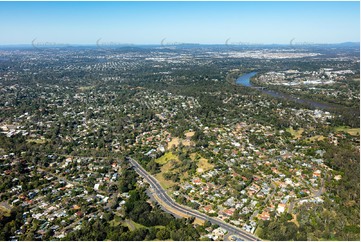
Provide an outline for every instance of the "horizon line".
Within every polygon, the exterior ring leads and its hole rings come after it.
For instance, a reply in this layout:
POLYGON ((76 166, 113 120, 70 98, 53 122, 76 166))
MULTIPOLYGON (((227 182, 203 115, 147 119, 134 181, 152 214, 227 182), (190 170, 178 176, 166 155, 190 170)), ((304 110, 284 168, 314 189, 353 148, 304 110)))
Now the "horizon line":
POLYGON ((360 41, 353 41, 333 42, 321 43, 302 41, 304 42, 293 42, 292 40, 288 43, 257 43, 243 42, 227 43, 227 41, 224 43, 205 43, 187 42, 161 43, 153 44, 155 43, 125 43, 107 42, 104 44, 99 44, 98 42, 94 43, 67 43, 45 42, 41 42, 38 44, 31 43, 7 44, 0 44, 0 47, 15 47, 19 46, 23 47, 46 48, 71 47, 100 47, 98 48, 105 47, 124 47, 147 46, 164 46, 162 47, 171 46, 190 46, 195 45, 202 46, 206 45, 210 46, 214 45, 221 46, 259 46, 282 45, 301 46, 324 45, 329 45, 352 44, 360 44, 360 41))

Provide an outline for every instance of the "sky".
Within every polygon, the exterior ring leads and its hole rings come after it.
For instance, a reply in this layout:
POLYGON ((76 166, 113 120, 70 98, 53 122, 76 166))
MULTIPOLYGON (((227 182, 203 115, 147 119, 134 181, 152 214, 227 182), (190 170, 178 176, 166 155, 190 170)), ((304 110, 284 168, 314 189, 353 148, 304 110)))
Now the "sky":
POLYGON ((260 44, 288 44, 291 40, 295 43, 327 43, 360 42, 360 2, 0 2, 0 45, 23 44, 70 44, 160 44, 189 43, 212 44, 237 43, 260 44))

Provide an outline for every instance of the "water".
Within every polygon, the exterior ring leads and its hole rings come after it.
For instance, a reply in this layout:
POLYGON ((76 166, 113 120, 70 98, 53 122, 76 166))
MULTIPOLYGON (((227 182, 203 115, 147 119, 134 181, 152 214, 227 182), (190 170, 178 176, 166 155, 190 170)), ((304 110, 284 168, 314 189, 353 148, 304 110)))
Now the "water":
POLYGON ((254 86, 250 83, 250 79, 258 73, 256 72, 249 72, 251 73, 247 73, 238 78, 236 81, 237 84, 241 84, 241 85, 249 87, 253 87, 254 86))
POLYGON ((264 88, 253 85, 250 81, 251 78, 257 74, 257 72, 251 72, 243 75, 239 77, 236 81, 236 83, 247 87, 256 88, 262 92, 263 93, 269 95, 273 97, 280 98, 293 101, 297 103, 304 104, 308 105, 315 108, 324 109, 331 109, 335 107, 334 105, 322 103, 307 99, 303 98, 296 97, 288 94, 271 90, 268 90, 264 88))

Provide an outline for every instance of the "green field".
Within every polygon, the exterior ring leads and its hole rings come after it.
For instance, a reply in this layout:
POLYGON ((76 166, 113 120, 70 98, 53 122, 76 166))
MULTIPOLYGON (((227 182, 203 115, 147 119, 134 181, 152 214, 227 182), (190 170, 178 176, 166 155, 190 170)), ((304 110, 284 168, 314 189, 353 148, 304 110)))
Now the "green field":
POLYGON ((115 215, 114 219, 109 222, 110 226, 115 227, 122 223, 122 221, 120 217, 116 216, 115 215))
POLYGON ((128 227, 129 229, 129 230, 133 231, 141 228, 146 228, 146 226, 139 224, 131 220, 128 220, 128 219, 124 221, 123 224, 123 225, 128 227))
POLYGON ((176 183, 170 180, 166 180, 163 176, 163 174, 170 171, 173 166, 171 163, 173 162, 169 162, 165 164, 161 167, 161 172, 155 175, 156 178, 159 182, 161 186, 165 189, 167 189, 173 187, 176 183))
POLYGON ((178 162, 179 162, 178 156, 175 155, 171 152, 166 152, 165 154, 157 159, 156 160, 157 163, 161 165, 161 172, 155 175, 156 178, 164 189, 167 189, 172 187, 176 184, 174 182, 170 180, 166 180, 163 176, 163 174, 170 171, 173 166, 172 162, 168 162, 172 160, 178 162))
POLYGON ((340 127, 336 127, 335 130, 336 131, 341 132, 345 132, 351 134, 349 135, 358 136, 360 133, 360 128, 352 128, 345 126, 338 126, 340 127))
POLYGON ((178 157, 171 152, 166 152, 164 155, 155 160, 156 162, 157 163, 161 165, 163 165, 167 163, 169 162, 167 161, 174 160, 178 160, 178 157))
POLYGON ((293 127, 289 127, 291 128, 287 128, 286 131, 290 133, 294 138, 298 139, 302 137, 302 133, 305 131, 303 130, 305 129, 301 128, 297 130, 294 130, 293 127))
POLYGON ((157 163, 161 165, 160 172, 161 173, 156 174, 155 177, 159 182, 161 186, 165 189, 168 189, 176 185, 176 183, 170 180, 164 179, 163 174, 171 171, 171 172, 175 173, 179 172, 179 176, 179 177, 181 181, 188 178, 188 173, 186 172, 180 172, 179 168, 172 170, 175 164, 180 163, 179 157, 171 152, 167 152, 161 157, 157 159, 156 160, 157 163))

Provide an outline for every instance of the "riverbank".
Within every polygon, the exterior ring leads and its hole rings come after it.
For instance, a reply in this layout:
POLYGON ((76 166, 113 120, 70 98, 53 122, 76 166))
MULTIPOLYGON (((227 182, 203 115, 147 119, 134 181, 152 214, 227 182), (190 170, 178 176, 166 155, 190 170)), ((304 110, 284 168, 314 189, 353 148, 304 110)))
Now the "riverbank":
POLYGON ((265 87, 257 86, 252 83, 251 78, 257 75, 258 72, 254 71, 252 72, 246 73, 240 76, 235 80, 235 84, 244 86, 259 90, 262 93, 276 98, 283 99, 287 101, 291 101, 305 106, 314 109, 319 109, 339 114, 343 116, 342 121, 346 124, 352 127, 359 127, 359 123, 354 121, 355 118, 359 117, 360 113, 360 109, 351 108, 329 103, 321 102, 306 98, 302 97, 297 97, 293 95, 278 91, 270 90, 265 87))

